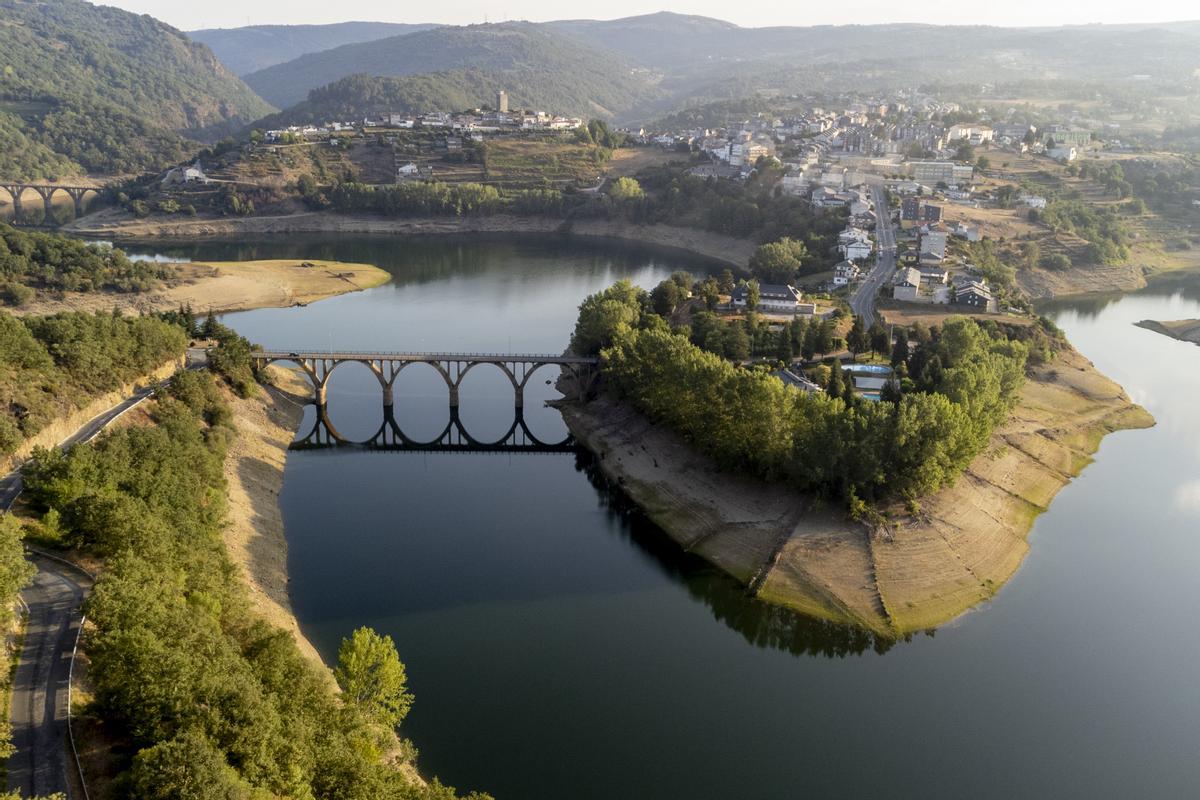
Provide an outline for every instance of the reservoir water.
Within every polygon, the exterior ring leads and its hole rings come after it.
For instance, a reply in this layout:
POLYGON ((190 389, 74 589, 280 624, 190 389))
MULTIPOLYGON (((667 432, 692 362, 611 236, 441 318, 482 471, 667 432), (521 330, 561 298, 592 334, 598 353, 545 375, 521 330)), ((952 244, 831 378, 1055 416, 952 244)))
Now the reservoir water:
MULTIPOLYGON (((422 769, 461 789, 487 790, 502 800, 850 797, 1187 797, 1200 793, 1200 639, 1195 633, 1200 541, 1200 348, 1132 326, 1136 320, 1200 317, 1200 290, 1171 289, 1048 308, 1076 346, 1157 417, 1158 427, 1108 436, 1092 464, 1035 524, 1029 558, 992 603, 933 633, 893 644, 758 604, 705 564, 680 552, 598 480, 584 455, 477 455, 436 453, 296 452, 289 458, 283 495, 294 605, 303 628, 330 662, 342 637, 363 624, 392 635, 407 666, 416 704, 402 731, 419 747, 422 769)), ((305 307, 228 315, 227 321, 254 341, 278 348, 559 352, 565 347, 579 300, 622 276, 649 287, 676 268, 705 269, 689 258, 634 248, 566 241, 326 239, 202 245, 165 252, 209 258, 295 256, 377 262, 396 276, 390 285, 305 307)), ((382 419, 379 387, 365 369, 347 365, 335 373, 328 407, 340 431, 368 437, 382 419)), ((462 388, 462 419, 473 431, 503 433, 513 418, 508 380, 478 369, 462 388)), ((396 418, 415 432, 441 430, 448 416, 445 386, 432 372, 411 371, 397 388, 396 418)), ((550 438, 564 430, 556 412, 539 406, 553 391, 540 379, 526 405, 531 427, 550 438)))

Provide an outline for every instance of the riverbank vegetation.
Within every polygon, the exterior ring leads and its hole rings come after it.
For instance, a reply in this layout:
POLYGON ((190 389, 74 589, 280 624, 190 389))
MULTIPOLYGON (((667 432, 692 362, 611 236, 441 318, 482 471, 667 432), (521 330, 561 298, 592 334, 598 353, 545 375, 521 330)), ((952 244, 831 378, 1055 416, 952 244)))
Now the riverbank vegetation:
POLYGON ((651 419, 670 428, 727 469, 755 474, 763 479, 786 481, 801 489, 858 503, 900 497, 912 500, 952 483, 986 445, 994 428, 1008 416, 1022 384, 1029 347, 995 326, 984 327, 964 318, 950 318, 899 360, 898 371, 905 379, 889 386, 889 401, 873 403, 849 393, 803 393, 787 387, 770 373, 742 367, 691 342, 689 330, 673 330, 653 311, 645 293, 623 281, 582 304, 572 346, 577 352, 600 352, 606 386, 651 419))
POLYGON ((45 317, 17 318, 0 311, 0 454, 12 454, 23 440, 33 436, 54 419, 82 407, 94 397, 116 389, 155 370, 169 360, 183 355, 188 339, 181 327, 152 317, 125 317, 118 314, 69 312, 45 317))
POLYGON ((22 306, 33 300, 39 291, 50 293, 108 291, 128 293, 148 291, 160 285, 170 274, 165 266, 143 261, 131 261, 121 250, 105 245, 86 243, 76 239, 54 234, 22 231, 0 223, 0 300, 11 306, 22 306))
POLYGON ((103 560, 104 566, 86 610, 92 626, 85 641, 96 698, 85 713, 103 720, 107 731, 123 744, 114 748, 120 773, 112 786, 116 796, 146 798, 238 798, 281 797, 348 800, 448 800, 456 795, 440 784, 420 785, 402 765, 411 761, 411 748, 396 739, 392 726, 407 708, 408 696, 389 641, 356 634, 338 674, 355 693, 345 696, 335 693, 327 676, 303 657, 289 633, 271 627, 248 611, 246 593, 224 548, 221 533, 225 512, 223 460, 235 430, 224 391, 208 374, 180 373, 149 408, 150 424, 127 427, 66 451, 41 451, 26 473, 27 498, 43 516, 36 526, 43 536, 103 560), (372 687, 362 671, 382 667, 390 680, 372 687))
POLYGON ((788 239, 789 253, 802 246, 805 251, 797 257, 796 271, 812 272, 828 268, 834 258, 830 255, 838 233, 846 224, 845 210, 815 211, 801 199, 775 195, 776 170, 764 163, 761 173, 745 183, 704 179, 689 174, 683 161, 644 171, 636 178, 623 177, 613 182, 605 193, 591 193, 554 188, 502 189, 490 184, 468 183, 413 182, 387 186, 334 182, 323 186, 307 175, 298 180, 297 191, 311 209, 346 213, 367 212, 390 216, 484 216, 505 213, 521 215, 562 217, 568 220, 613 219, 639 224, 662 223, 764 242, 788 239))

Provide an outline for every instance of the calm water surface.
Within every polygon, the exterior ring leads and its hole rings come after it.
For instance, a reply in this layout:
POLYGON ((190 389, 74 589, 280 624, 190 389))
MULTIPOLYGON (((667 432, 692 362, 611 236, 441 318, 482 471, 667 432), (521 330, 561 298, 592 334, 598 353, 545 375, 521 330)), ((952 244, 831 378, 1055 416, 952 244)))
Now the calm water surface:
MULTIPOLYGON (((483 789, 507 799, 573 798, 1012 797, 1186 797, 1200 793, 1200 639, 1195 634, 1200 540, 1200 349, 1132 326, 1137 319, 1200 317, 1200 294, 1174 291, 1058 306, 1051 311, 1076 345, 1157 417, 1157 428, 1107 437, 1095 461, 1035 524, 1030 557, 995 602, 930 635, 893 645, 747 601, 733 583, 676 549, 604 487, 585 456, 303 452, 289 458, 283 496, 295 612, 328 661, 354 627, 369 624, 397 640, 417 701, 403 731, 418 744, 423 769, 462 789, 483 789)), ((207 244, 183 255, 327 257, 377 262, 396 276, 391 285, 302 308, 232 314, 227 321, 267 346, 560 352, 567 340, 579 300, 621 276, 648 287, 675 268, 704 266, 652 251, 560 241, 414 242, 392 239, 292 240, 234 247, 207 244)), ((330 411, 342 431, 368 437, 381 421, 379 389, 365 369, 347 366, 334 375, 330 411)), ((502 433, 513 417, 507 380, 477 370, 464 386, 462 416, 473 431, 502 433)), ((435 375, 414 370, 396 392, 400 423, 436 433, 448 418, 445 388, 435 375)), ((561 419, 530 396, 526 416, 541 435, 563 431, 561 419)), ((538 397, 553 396, 539 380, 538 397)))

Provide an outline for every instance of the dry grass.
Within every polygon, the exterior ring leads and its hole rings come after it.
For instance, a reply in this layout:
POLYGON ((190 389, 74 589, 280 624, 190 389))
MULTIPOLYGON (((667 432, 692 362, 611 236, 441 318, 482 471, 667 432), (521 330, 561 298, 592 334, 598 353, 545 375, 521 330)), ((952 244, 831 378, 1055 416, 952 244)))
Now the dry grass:
POLYGON ((388 272, 370 265, 329 261, 263 260, 240 262, 212 262, 185 264, 177 267, 178 274, 169 287, 141 294, 121 294, 99 293, 71 294, 61 299, 40 298, 15 312, 24 315, 43 315, 66 311, 92 311, 116 308, 133 313, 169 310, 188 304, 199 313, 210 310, 218 312, 267 307, 283 307, 314 302, 325 298, 382 285, 392 278, 388 272))

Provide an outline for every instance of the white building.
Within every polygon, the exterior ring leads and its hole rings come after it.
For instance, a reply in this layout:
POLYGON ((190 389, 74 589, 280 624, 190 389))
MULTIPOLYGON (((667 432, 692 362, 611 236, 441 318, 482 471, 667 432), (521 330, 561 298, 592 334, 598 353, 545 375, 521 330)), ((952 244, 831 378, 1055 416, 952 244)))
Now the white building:
POLYGON ((834 276, 832 281, 835 286, 845 286, 859 278, 861 271, 857 264, 851 261, 847 260, 838 263, 834 269, 834 276))

